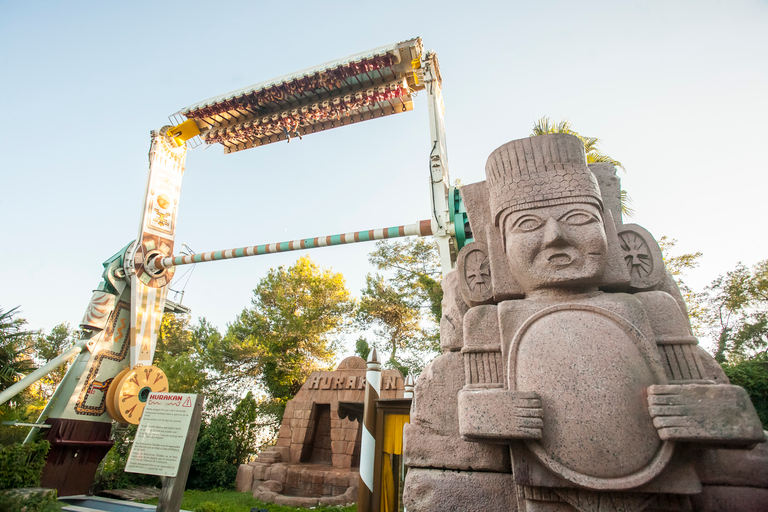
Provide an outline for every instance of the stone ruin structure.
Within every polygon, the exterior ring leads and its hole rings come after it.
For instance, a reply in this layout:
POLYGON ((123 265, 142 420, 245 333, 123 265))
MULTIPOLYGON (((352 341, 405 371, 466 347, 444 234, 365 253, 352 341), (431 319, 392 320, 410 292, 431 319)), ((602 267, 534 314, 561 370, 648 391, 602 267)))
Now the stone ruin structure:
POLYGON ((408 512, 439 511, 601 512, 682 511, 768 511, 768 452, 762 426, 744 389, 731 385, 717 363, 696 343, 682 296, 664 264, 657 242, 642 226, 622 223, 619 181, 611 164, 586 164, 583 143, 571 135, 553 134, 508 142, 492 153, 486 165, 486 181, 461 187, 474 241, 460 251, 457 269, 445 276, 441 342, 443 353, 428 366, 417 381, 410 424, 405 426, 405 464, 409 466, 404 497, 408 512))
MULTIPOLYGON (((334 371, 314 371, 293 399, 287 403, 276 445, 261 452, 255 460, 239 467, 235 490, 242 492, 252 492, 254 497, 281 505, 311 507, 321 504, 330 505, 342 505, 356 502, 358 493, 362 418, 366 380, 366 363, 361 357, 346 357, 334 371)), ((403 398, 404 379, 398 370, 382 370, 380 398, 385 399, 403 398)))

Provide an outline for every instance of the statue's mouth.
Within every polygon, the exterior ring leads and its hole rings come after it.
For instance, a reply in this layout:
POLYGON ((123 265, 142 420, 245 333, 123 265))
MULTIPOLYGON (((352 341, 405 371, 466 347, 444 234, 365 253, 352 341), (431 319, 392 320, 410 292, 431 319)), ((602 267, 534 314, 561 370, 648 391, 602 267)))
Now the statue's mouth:
POLYGON ((570 255, 566 253, 556 253, 548 257, 549 263, 556 266, 565 266, 569 265, 573 262, 574 258, 570 255))

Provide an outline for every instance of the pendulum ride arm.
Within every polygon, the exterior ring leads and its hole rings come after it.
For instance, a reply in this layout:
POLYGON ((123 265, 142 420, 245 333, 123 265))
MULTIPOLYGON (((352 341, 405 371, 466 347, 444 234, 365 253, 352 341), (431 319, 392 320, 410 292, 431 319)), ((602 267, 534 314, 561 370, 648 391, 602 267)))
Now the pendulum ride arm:
POLYGON ((432 230, 439 249, 443 274, 447 273, 455 266, 457 249, 451 242, 451 237, 456 233, 449 212, 449 203, 448 199, 450 186, 444 123, 444 106, 441 91, 441 78, 436 54, 432 52, 422 53, 421 65, 423 72, 423 78, 428 98, 428 105, 430 124, 430 137, 431 151, 429 156, 432 217, 432 230))

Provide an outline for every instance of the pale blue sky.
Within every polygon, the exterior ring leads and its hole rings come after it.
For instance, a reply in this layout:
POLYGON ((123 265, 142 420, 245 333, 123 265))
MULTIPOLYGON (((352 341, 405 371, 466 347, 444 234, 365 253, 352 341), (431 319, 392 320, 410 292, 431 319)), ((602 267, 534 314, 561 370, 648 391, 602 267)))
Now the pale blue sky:
MULTIPOLYGON (((4 122, 0 130, 3 234, 0 249, 0 307, 20 306, 31 327, 49 329, 61 321, 77 324, 101 275, 101 263, 135 236, 146 176, 149 131, 168 123, 167 116, 183 107, 212 96, 384 44, 419 36, 439 57, 443 79, 451 176, 467 183, 482 180, 486 156, 501 143, 528 135, 534 122, 543 115, 570 119, 577 131, 603 139, 603 149, 626 165, 623 186, 634 199, 635 221, 655 234, 677 238, 679 251, 704 251, 701 268, 690 274, 689 283, 699 289, 740 261, 750 265, 768 256, 763 223, 767 176, 764 135, 768 101, 768 1, 698 1, 617 2, 192 2, 0 2, 0 93, 4 122)), ((420 95, 412 112, 226 156, 219 146, 189 152, 176 240, 200 252, 415 222, 429 217, 427 105, 420 95)), ((252 289, 270 267, 292 264, 298 253, 198 265, 188 285, 184 303, 222 329, 249 303, 252 289)), ((344 274, 354 294, 363 288, 369 245, 312 250, 313 259, 344 274)))

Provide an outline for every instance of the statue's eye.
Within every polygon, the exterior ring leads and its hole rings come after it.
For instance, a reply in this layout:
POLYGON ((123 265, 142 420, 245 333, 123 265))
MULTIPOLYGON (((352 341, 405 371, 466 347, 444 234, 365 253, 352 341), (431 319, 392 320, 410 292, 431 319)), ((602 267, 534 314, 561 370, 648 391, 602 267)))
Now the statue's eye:
POLYGON ((514 230, 526 231, 530 231, 534 230, 538 228, 542 225, 542 220, 538 217, 531 215, 527 215, 518 219, 513 226, 514 230))
POLYGON ((577 226, 585 225, 599 220, 595 215, 585 210, 571 210, 559 219, 560 222, 570 225, 577 226))

